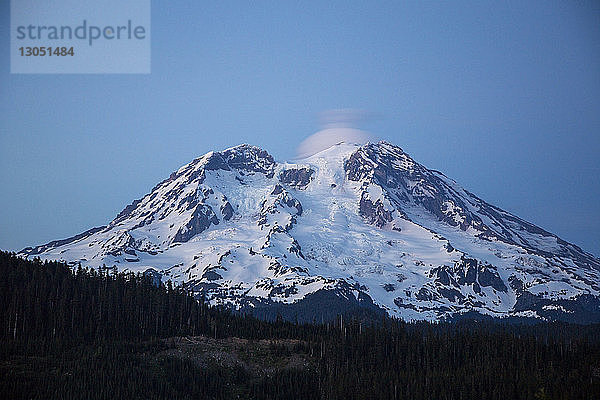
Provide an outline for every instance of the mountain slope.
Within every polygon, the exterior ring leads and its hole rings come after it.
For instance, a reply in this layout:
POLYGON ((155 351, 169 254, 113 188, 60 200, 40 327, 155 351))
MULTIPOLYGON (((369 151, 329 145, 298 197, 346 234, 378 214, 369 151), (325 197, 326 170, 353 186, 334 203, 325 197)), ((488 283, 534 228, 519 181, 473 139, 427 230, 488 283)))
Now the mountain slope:
POLYGON ((179 281, 214 304, 221 304, 267 316, 275 310, 291 317, 301 311, 304 320, 354 309, 385 312, 402 318, 436 320, 473 312, 500 317, 522 316, 585 322, 600 320, 600 260, 538 227, 481 200, 444 175, 420 165, 398 147, 385 142, 361 146, 341 143, 295 163, 278 163, 266 151, 246 144, 218 152, 211 152, 180 168, 144 197, 131 203, 105 227, 95 228, 74 237, 23 250, 20 255, 63 260, 93 267, 110 266, 155 274, 158 279, 179 281))

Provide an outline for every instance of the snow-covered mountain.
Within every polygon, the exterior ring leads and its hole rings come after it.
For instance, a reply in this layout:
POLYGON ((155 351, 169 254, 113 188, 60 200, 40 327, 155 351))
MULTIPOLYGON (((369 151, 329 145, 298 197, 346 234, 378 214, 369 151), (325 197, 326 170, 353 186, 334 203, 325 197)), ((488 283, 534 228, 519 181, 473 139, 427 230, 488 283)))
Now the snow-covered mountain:
POLYGON ((93 267, 111 267, 154 274, 158 278, 181 283, 213 303, 264 316, 280 313, 289 318, 320 319, 349 310, 388 314, 410 320, 436 320, 476 313, 499 317, 531 317, 585 322, 600 321, 600 260, 552 234, 478 198, 441 173, 420 165, 400 148, 385 142, 358 145, 341 143, 294 163, 278 163, 265 150, 245 144, 219 152, 211 152, 178 169, 143 197, 124 208, 107 226, 94 228, 76 236, 20 251, 22 256, 58 259, 93 267))

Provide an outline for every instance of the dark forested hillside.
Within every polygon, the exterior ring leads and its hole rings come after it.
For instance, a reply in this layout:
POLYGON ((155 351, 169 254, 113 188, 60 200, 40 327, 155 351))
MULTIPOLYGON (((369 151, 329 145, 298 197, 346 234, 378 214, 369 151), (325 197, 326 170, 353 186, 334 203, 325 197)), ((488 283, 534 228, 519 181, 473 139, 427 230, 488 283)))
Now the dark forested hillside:
POLYGON ((267 322, 210 307, 194 299, 181 288, 154 284, 151 277, 76 269, 54 262, 27 261, 7 253, 0 253, 0 398, 23 399, 71 398, 92 399, 136 398, 205 399, 291 399, 600 399, 600 327, 559 324, 512 325, 495 322, 462 322, 438 324, 411 324, 389 319, 369 323, 342 317, 329 324, 296 324, 279 320, 267 322))

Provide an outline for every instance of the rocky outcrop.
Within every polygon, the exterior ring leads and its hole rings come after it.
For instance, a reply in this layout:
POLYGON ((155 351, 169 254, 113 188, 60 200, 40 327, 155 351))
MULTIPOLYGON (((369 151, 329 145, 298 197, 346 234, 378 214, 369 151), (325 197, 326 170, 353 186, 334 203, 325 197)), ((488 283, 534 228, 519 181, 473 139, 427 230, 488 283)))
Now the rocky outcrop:
POLYGON ((374 202, 364 193, 363 193, 360 200, 359 209, 360 214, 365 220, 368 224, 374 225, 380 228, 384 226, 387 223, 393 220, 391 211, 385 209, 383 203, 379 200, 374 202))
POLYGON ((492 265, 483 263, 475 259, 463 256, 452 266, 444 266, 433 268, 430 273, 434 277, 436 282, 442 285, 457 288, 464 286, 471 286, 474 292, 478 294, 484 295, 481 289, 483 287, 491 287, 497 291, 507 293, 508 289, 498 273, 496 268, 492 265))
POLYGON ((230 201, 225 201, 225 202, 221 207, 221 212, 223 216, 223 219, 227 221, 231 219, 234 213, 234 211, 232 205, 228 202, 230 201))
POLYGON ((249 172, 260 173, 264 174, 268 177, 273 177, 276 164, 272 156, 266 151, 255 146, 245 144, 234 147, 221 152, 223 158, 229 167, 239 170, 249 172))
POLYGON ((284 184, 300 189, 305 188, 310 182, 315 171, 307 167, 302 168, 298 168, 288 169, 283 170, 279 175, 279 181, 284 184))
POLYGON ((179 229, 173 239, 173 243, 182 242, 186 242, 193 237, 210 227, 211 224, 217 225, 219 224, 219 220, 211 207, 204 204, 199 204, 193 212, 189 221, 179 229))

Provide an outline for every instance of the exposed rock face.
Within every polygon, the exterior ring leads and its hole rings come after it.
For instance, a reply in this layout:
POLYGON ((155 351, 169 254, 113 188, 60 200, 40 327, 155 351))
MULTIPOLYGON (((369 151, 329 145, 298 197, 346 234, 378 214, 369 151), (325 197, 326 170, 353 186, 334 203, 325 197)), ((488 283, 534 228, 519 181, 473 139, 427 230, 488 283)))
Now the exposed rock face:
POLYGON ((199 204, 193 211, 191 219, 182 227, 178 230, 174 238, 173 242, 186 242, 193 237, 199 234, 208 228, 212 224, 217 225, 219 224, 219 220, 210 206, 203 204, 199 204))
POLYGON ((224 151, 222 154, 228 166, 234 169, 250 172, 260 173, 264 174, 268 177, 273 177, 274 171, 276 164, 272 156, 264 150, 251 145, 241 145, 224 151))
POLYGON ((490 287, 497 291, 507 293, 508 289, 499 275, 495 267, 488 264, 486 265, 475 259, 463 257, 451 267, 443 266, 432 269, 431 272, 435 277, 435 282, 450 287, 459 288, 462 286, 471 286, 475 293, 485 296, 482 292, 481 288, 490 287))
POLYGON ((204 155, 183 166, 153 188, 150 193, 126 206, 107 226, 95 228, 74 237, 23 250, 20 255, 62 260, 100 268, 105 265, 150 274, 156 280, 180 282, 208 302, 270 318, 278 314, 307 321, 331 317, 348 310, 373 317, 384 313, 411 320, 437 320, 478 313, 498 317, 528 317, 583 322, 600 321, 600 260, 546 231, 476 197, 443 174, 420 165, 398 147, 384 142, 361 146, 341 143, 295 164, 278 164, 266 151, 246 144, 204 155))
POLYGON ((406 203, 418 205, 431 213, 441 221, 464 231, 469 227, 480 228, 484 225, 480 218, 470 212, 463 199, 454 195, 454 190, 436 173, 427 169, 416 163, 398 147, 385 143, 366 145, 352 155, 345 164, 348 179, 355 181, 365 181, 377 184, 390 190, 390 200, 400 206, 406 203))
POLYGON ((463 230, 472 229, 478 232, 477 237, 487 240, 500 240, 506 243, 523 247, 538 254, 547 255, 553 254, 571 258, 578 258, 582 263, 590 266, 598 264, 598 260, 574 245, 566 242, 546 231, 505 211, 487 203, 463 188, 440 172, 428 169, 412 160, 401 148, 385 142, 364 145, 349 157, 344 166, 348 180, 373 183, 385 188, 389 199, 399 211, 417 207, 425 210, 445 224, 463 230), (537 244, 545 240, 554 241, 558 244, 550 253, 537 244))
POLYGON ((290 186, 298 188, 303 188, 307 186, 310 182, 314 171, 306 166, 302 168, 286 169, 281 172, 279 176, 279 181, 290 186))
POLYGON ((116 217, 114 221, 115 225, 116 224, 127 219, 127 218, 131 216, 132 212, 135 210, 139 203, 140 203, 141 199, 136 199, 138 200, 135 200, 130 204, 125 207, 116 217))
POLYGON ((376 200, 375 203, 364 192, 361 197, 359 209, 361 216, 363 216, 367 223, 374 225, 381 228, 387 223, 393 220, 391 211, 386 210, 381 200, 376 200))
POLYGON ((231 205, 227 200, 221 207, 221 212, 225 221, 227 221, 231 219, 234 213, 233 207, 231 205))

